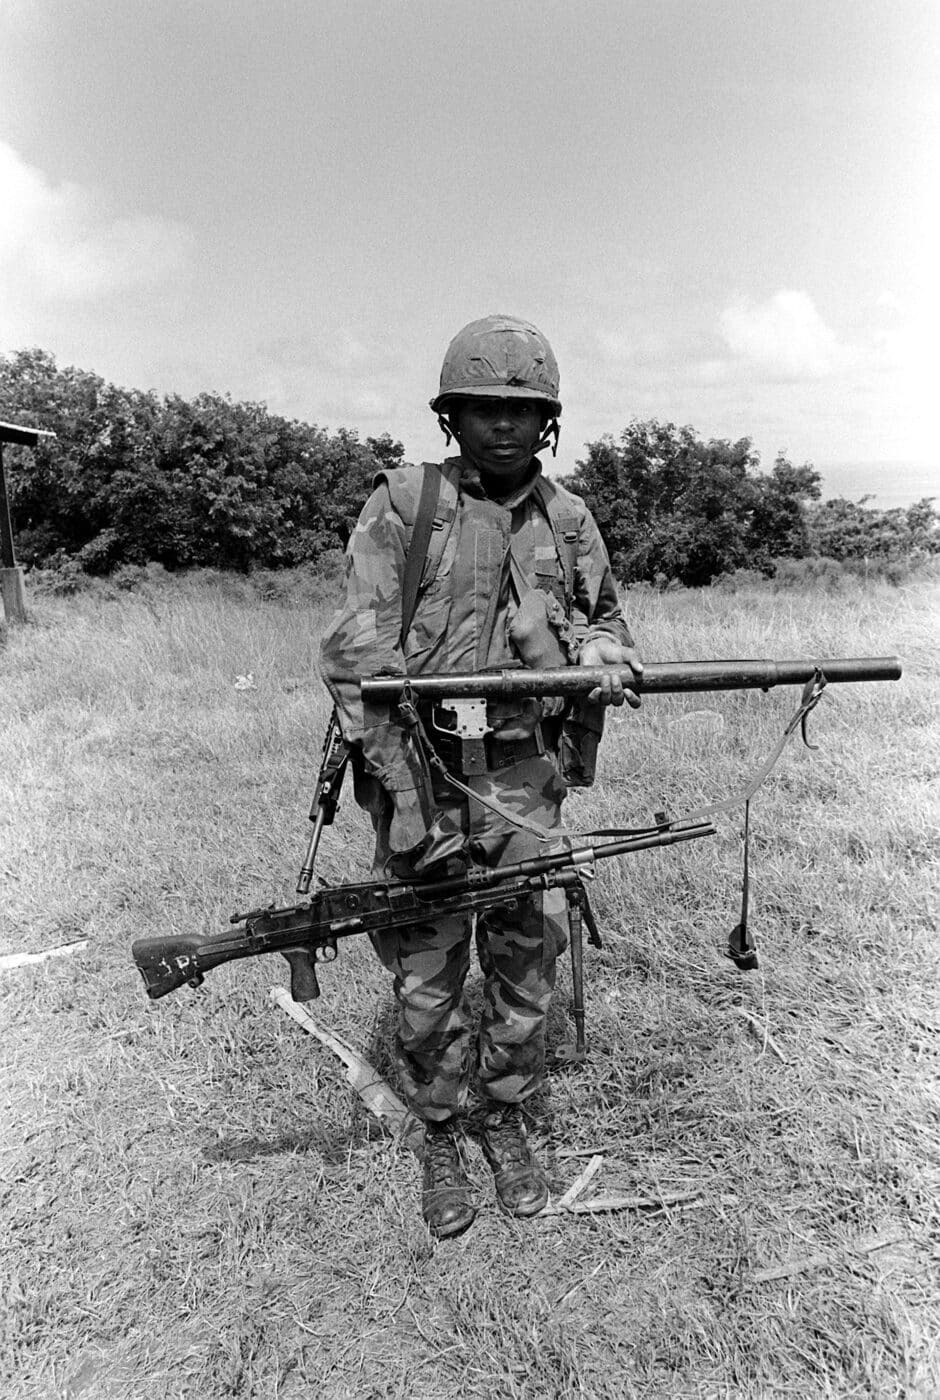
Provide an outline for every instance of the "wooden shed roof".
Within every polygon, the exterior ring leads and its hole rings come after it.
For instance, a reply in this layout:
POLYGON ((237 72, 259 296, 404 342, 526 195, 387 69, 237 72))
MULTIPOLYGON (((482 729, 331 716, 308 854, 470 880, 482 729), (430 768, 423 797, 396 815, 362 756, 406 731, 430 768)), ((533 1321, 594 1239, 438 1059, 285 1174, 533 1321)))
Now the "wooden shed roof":
POLYGON ((55 433, 49 430, 42 430, 30 427, 22 426, 0 421, 0 442, 7 442, 34 448, 41 437, 56 437, 55 433))

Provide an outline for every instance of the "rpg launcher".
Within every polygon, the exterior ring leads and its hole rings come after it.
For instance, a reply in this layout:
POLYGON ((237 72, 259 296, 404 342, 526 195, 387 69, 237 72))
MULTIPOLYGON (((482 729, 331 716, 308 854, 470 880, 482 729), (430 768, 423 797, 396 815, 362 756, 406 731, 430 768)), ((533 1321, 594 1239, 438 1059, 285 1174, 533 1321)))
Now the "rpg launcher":
POLYGON ((440 674, 409 677, 385 675, 363 679, 360 686, 363 701, 398 702, 409 689, 416 700, 437 701, 454 698, 502 699, 552 696, 581 697, 599 685, 606 674, 618 674, 623 685, 642 695, 746 689, 766 690, 781 685, 802 685, 821 675, 826 684, 899 680, 902 666, 898 657, 892 657, 776 660, 715 660, 684 662, 648 663, 639 677, 630 669, 574 666, 549 670, 506 668, 471 674, 440 674))
POLYGON ((798 720, 806 743, 806 719, 828 683, 898 680, 902 671, 898 657, 789 660, 718 660, 646 664, 639 675, 629 668, 572 666, 545 671, 520 666, 466 674, 378 675, 359 681, 363 705, 395 704, 401 717, 428 750, 427 737, 419 717, 423 712, 433 728, 459 743, 466 772, 484 770, 485 741, 492 731, 487 712, 487 701, 561 696, 570 703, 585 699, 607 676, 617 676, 622 686, 640 694, 693 693, 742 689, 768 689, 781 685, 804 685, 798 720))

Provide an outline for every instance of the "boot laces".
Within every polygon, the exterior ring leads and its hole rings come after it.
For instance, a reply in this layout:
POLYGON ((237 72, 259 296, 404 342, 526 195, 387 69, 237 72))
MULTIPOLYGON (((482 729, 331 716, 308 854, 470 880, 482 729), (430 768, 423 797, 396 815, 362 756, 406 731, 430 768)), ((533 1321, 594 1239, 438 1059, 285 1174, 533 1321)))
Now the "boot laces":
POLYGON ((493 1151, 499 1158, 503 1169, 515 1167, 527 1167, 530 1163, 530 1152, 523 1131, 520 1113, 508 1111, 498 1117, 494 1116, 486 1121, 486 1135, 493 1151))
POLYGON ((456 1186, 461 1184, 463 1175, 457 1143, 453 1133, 449 1131, 432 1130, 426 1132, 424 1151, 425 1155, 425 1170, 429 1179, 433 1179, 434 1187, 456 1186))

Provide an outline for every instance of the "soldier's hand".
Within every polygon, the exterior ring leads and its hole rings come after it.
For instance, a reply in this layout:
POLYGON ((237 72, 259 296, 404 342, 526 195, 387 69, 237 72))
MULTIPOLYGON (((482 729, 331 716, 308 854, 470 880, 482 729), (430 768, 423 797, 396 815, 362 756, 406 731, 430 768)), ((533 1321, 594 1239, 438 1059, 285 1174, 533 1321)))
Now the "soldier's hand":
MULTIPOLYGON (((579 664, 586 667, 606 667, 629 668, 638 679, 643 674, 643 664, 636 649, 624 647, 612 638, 598 637, 587 641, 580 651, 579 664)), ((641 702, 638 694, 628 686, 624 686, 620 677, 614 674, 604 677, 602 684, 591 691, 587 698, 591 703, 620 706, 625 702, 633 708, 638 708, 641 702)))

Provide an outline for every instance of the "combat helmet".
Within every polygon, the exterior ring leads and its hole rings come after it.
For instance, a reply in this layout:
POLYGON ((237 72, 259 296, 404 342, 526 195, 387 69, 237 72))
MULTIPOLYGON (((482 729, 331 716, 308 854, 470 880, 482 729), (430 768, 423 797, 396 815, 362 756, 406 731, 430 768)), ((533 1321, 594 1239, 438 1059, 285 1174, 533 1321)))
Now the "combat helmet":
POLYGON ((453 435, 453 426, 444 418, 459 399, 470 397, 517 398, 535 400, 544 404, 549 425, 542 446, 558 435, 557 419, 563 409, 559 397, 559 370, 553 351, 545 336, 531 323, 512 316, 496 314, 468 323, 452 340, 445 355, 441 371, 439 393, 429 402, 448 438, 453 435))

